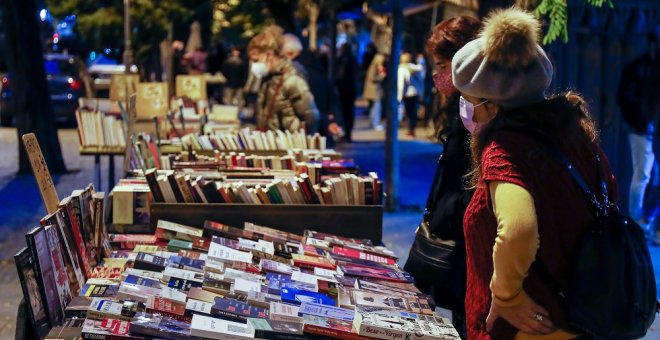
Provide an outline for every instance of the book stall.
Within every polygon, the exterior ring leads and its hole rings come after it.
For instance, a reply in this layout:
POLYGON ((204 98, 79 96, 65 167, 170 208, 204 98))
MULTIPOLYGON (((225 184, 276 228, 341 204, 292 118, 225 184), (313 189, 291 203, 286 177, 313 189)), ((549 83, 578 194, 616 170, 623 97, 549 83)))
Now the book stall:
MULTIPOLYGON (((434 299, 418 291, 411 276, 399 267, 397 256, 382 244, 382 184, 375 173, 361 175, 355 163, 326 148, 320 137, 296 133, 264 133, 246 129, 208 132, 189 132, 161 143, 157 132, 136 133, 129 127, 125 132, 126 175, 107 194, 88 184, 60 199, 44 164, 36 138, 27 135, 23 138, 48 212, 26 236, 26 246, 15 257, 24 297, 18 316, 25 338, 52 339, 284 339, 460 339, 449 320, 436 316, 434 299), (166 148, 178 144, 180 148, 166 153, 166 148)), ((96 123, 107 119, 94 115, 96 123)))

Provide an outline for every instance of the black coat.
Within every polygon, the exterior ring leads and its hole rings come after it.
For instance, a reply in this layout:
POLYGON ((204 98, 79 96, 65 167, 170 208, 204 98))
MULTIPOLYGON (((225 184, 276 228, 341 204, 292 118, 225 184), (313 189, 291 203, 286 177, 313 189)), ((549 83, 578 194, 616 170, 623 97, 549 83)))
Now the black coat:
POLYGON ((660 94, 660 56, 657 56, 653 61, 650 57, 648 53, 635 60, 625 67, 621 79, 619 86, 617 99, 624 119, 629 125, 633 132, 639 134, 650 134, 653 130, 653 124, 657 122, 660 109, 660 102, 659 98, 660 94))
POLYGON ((464 176, 469 172, 471 162, 469 145, 470 137, 469 133, 462 124, 458 115, 458 94, 451 101, 447 109, 448 118, 445 128, 441 133, 444 137, 444 145, 442 157, 439 161, 434 182, 430 191, 424 218, 429 222, 430 230, 439 237, 446 240, 463 240, 463 216, 474 191, 465 189, 468 181, 464 176))

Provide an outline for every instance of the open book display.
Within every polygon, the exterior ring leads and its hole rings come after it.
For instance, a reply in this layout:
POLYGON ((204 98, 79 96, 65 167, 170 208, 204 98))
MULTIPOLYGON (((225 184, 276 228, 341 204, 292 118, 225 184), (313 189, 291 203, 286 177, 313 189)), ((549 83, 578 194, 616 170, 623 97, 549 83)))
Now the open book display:
POLYGON ((51 329, 45 339, 91 338, 96 339, 138 339, 155 337, 163 339, 211 338, 218 339, 322 339, 326 338, 355 339, 460 339, 448 320, 435 316, 433 300, 416 289, 410 276, 399 268, 396 255, 384 247, 373 245, 370 240, 347 238, 308 230, 301 236, 250 223, 240 226, 232 226, 209 220, 200 226, 189 226, 161 220, 152 235, 107 235, 99 220, 103 210, 103 195, 88 187, 64 199, 56 213, 43 218, 42 223, 27 235, 28 246, 16 256, 25 296, 30 306, 31 322, 41 338, 51 329))

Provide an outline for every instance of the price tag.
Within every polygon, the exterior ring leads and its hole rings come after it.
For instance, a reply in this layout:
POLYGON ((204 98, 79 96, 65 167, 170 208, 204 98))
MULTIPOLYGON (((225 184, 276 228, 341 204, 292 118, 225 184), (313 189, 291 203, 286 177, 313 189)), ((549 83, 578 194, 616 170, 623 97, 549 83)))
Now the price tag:
POLYGON ((168 90, 167 83, 139 83, 137 86, 136 109, 138 119, 139 118, 149 118, 165 116, 168 112, 168 90))
POLYGON ((180 75, 176 77, 176 97, 187 97, 193 100, 203 100, 207 98, 206 86, 206 82, 204 76, 198 75, 180 75))
POLYGON ((53 181, 38 142, 34 133, 31 133, 22 135, 22 139, 30 161, 32 169, 44 202, 48 213, 51 214, 56 212, 60 201, 53 181))

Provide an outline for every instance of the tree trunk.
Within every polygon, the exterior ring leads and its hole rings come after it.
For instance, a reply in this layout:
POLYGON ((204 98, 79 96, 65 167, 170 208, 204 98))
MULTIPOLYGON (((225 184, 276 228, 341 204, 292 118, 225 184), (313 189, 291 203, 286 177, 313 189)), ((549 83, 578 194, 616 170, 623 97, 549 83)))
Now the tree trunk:
MULTIPOLYGON (((10 109, 16 119, 16 125, 19 141, 24 133, 34 132, 40 144, 46 162, 52 174, 66 173, 66 167, 62 156, 53 109, 50 99, 42 52, 42 44, 39 33, 38 14, 34 0, 22 1, 0 1, 3 14, 6 42, 8 67, 11 75, 10 83, 12 97, 10 109)), ((19 173, 31 173, 31 166, 25 150, 19 142, 19 173)))
POLYGON ((398 125, 399 127, 398 114, 397 81, 397 74, 402 45, 403 24, 402 5, 401 0, 392 0, 392 33, 390 57, 387 67, 388 80, 387 85, 387 103, 386 110, 387 118, 386 141, 386 185, 387 201, 386 208, 389 212, 396 210, 398 203, 399 165, 398 125))

